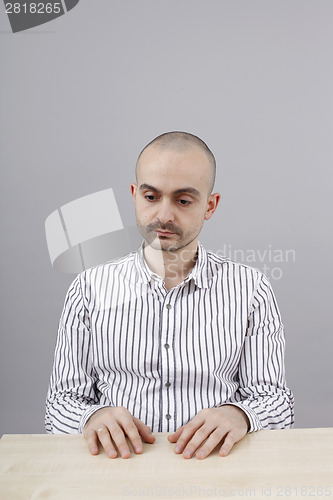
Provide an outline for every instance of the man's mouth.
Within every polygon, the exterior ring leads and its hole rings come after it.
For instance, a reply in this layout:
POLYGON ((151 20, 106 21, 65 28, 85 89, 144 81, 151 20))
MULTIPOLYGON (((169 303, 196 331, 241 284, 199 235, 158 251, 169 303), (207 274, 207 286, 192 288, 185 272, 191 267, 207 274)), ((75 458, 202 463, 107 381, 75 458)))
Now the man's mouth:
POLYGON ((168 231, 156 230, 156 233, 160 236, 170 236, 174 234, 176 234, 168 231))

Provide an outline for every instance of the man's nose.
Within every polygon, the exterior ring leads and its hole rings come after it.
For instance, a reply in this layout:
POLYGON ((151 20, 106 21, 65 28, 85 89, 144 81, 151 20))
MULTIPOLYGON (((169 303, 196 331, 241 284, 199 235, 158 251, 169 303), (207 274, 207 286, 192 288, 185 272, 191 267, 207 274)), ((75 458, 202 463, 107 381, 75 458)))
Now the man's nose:
POLYGON ((157 216, 161 224, 165 224, 171 221, 174 221, 174 215, 173 208, 171 204, 171 203, 166 200, 163 200, 159 205, 159 210, 157 216))

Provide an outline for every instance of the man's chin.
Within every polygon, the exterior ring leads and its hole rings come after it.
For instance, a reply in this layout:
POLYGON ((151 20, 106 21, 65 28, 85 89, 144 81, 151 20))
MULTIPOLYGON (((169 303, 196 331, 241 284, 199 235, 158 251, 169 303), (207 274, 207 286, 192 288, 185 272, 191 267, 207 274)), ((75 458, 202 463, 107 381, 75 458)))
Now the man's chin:
POLYGON ((166 239, 162 239, 162 238, 157 237, 152 240, 148 241, 149 240, 146 240, 146 244, 150 246, 152 248, 156 250, 166 251, 170 251, 170 252, 178 250, 179 246, 180 245, 175 245, 175 243, 166 239))

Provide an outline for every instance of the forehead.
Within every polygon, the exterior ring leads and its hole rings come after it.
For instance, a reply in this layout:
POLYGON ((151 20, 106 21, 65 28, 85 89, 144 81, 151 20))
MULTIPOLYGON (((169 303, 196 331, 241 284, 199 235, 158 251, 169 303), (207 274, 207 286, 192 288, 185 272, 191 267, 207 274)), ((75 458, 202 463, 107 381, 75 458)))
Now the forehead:
POLYGON ((176 151, 172 149, 164 149, 154 146, 150 146, 142 154, 138 163, 137 170, 137 181, 139 185, 143 183, 152 185, 162 190, 166 190, 175 191, 184 186, 191 186, 200 191, 206 189, 210 174, 210 165, 207 155, 199 148, 194 146, 183 151, 176 151))

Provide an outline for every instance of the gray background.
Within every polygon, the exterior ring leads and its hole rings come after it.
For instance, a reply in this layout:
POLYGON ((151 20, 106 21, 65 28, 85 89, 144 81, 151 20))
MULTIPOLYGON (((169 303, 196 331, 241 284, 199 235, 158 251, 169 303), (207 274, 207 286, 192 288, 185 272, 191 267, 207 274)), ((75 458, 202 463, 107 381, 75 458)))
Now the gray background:
POLYGON ((134 163, 141 148, 156 135, 169 130, 186 130, 201 136, 215 153, 218 164, 216 188, 222 195, 222 202, 212 220, 207 222, 200 239, 209 250, 220 251, 224 248, 263 251, 267 249, 295 250, 296 261, 276 263, 265 260, 267 266, 279 267, 283 274, 282 279, 271 279, 285 324, 287 344, 286 362, 288 383, 296 396, 296 427, 332 427, 332 237, 331 230, 332 194, 332 94, 333 2, 329 0, 229 0, 197 0, 139 1, 81 0, 75 9, 52 22, 26 32, 12 35, 2 2, 0 6, 1 78, 1 288, 0 433, 44 433, 44 403, 52 364, 57 327, 66 291, 74 276, 58 274, 51 268, 44 233, 44 220, 56 208, 77 198, 109 187, 113 187, 124 224, 135 224, 129 185, 134 179, 134 163))

